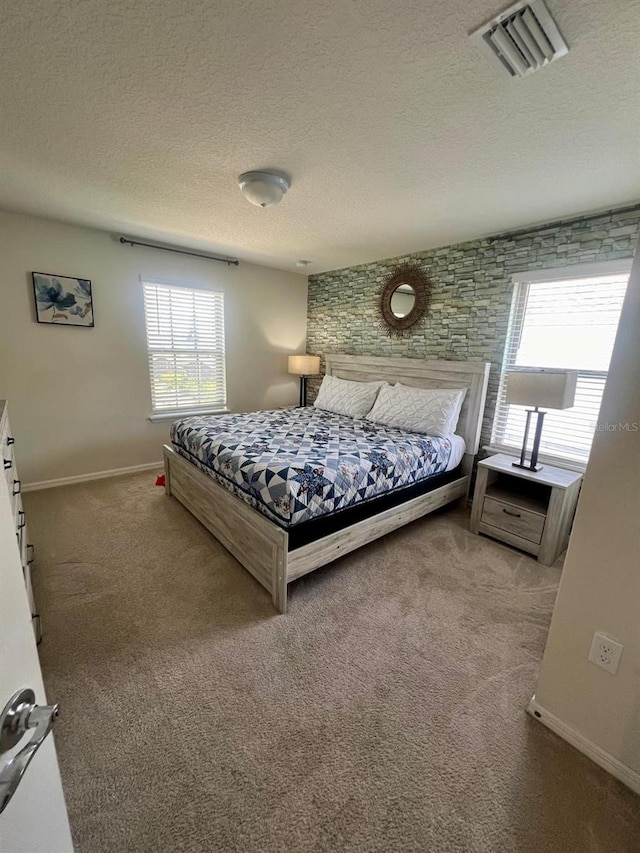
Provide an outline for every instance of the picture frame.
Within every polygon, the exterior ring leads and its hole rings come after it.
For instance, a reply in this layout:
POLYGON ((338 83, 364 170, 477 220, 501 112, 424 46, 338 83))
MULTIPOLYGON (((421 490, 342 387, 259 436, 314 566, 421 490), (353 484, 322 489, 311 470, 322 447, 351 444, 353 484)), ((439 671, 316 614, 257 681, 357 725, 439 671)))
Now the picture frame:
POLYGON ((36 317, 37 323, 90 327, 94 327, 94 317, 91 281, 86 279, 32 271, 32 277, 36 317))

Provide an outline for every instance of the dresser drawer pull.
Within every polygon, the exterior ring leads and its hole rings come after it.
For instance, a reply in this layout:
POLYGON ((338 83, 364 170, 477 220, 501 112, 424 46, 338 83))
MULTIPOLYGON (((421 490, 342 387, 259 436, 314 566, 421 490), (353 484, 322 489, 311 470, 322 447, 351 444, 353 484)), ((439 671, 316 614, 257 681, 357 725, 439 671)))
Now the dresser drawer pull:
POLYGON ((20 510, 18 512, 19 519, 18 522, 18 530, 20 530, 25 527, 26 520, 25 519, 25 515, 24 511, 20 510))
POLYGON ((15 442, 15 438, 8 436, 6 440, 7 447, 8 446, 13 445, 15 442))
POLYGON ((11 468, 14 462, 10 459, 3 459, 3 461, 4 469, 7 470, 11 468))
POLYGON ((19 494, 21 490, 21 481, 17 479, 14 479, 13 484, 13 496, 14 496, 19 494))
POLYGON ((34 625, 34 631, 36 639, 36 644, 39 646, 42 640, 42 636, 41 619, 40 614, 36 613, 32 615, 32 621, 34 625))
POLYGON ((503 507, 503 512, 508 515, 514 517, 519 518, 521 517, 521 513, 515 512, 503 507))
POLYGON ((35 550, 33 544, 27 544, 27 564, 30 565, 34 562, 35 556, 35 550))

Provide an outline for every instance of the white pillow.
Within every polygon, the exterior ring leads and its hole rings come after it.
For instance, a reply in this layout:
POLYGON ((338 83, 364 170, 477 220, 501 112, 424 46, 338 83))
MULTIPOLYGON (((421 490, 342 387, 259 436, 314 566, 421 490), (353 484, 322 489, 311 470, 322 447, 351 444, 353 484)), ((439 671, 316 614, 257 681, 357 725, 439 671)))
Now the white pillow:
POLYGON ((388 384, 383 381, 369 382, 365 383, 340 379, 329 375, 325 375, 315 401, 313 405, 318 408, 339 414, 355 418, 362 418, 371 410, 379 390, 383 386, 388 384))
POLYGON ((399 383, 393 386, 387 386, 381 389, 374 405, 366 419, 386 425, 435 436, 446 437, 454 434, 467 389, 426 389, 409 387, 399 383))

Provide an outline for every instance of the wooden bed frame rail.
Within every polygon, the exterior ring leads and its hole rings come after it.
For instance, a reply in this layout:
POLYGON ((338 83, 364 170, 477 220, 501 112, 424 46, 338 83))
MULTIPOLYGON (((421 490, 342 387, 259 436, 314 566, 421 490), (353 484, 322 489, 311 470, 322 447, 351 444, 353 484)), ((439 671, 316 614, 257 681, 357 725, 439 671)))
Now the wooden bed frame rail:
POLYGON ((288 583, 394 530, 468 494, 473 457, 477 453, 490 364, 480 362, 428 362, 416 359, 403 359, 326 355, 327 374, 365 382, 377 378, 421 387, 468 388, 461 415, 457 432, 465 438, 467 450, 463 464, 463 476, 438 488, 291 551, 287 532, 177 453, 168 445, 164 445, 165 481, 166 495, 174 495, 271 594, 274 605, 280 613, 286 613, 288 583))

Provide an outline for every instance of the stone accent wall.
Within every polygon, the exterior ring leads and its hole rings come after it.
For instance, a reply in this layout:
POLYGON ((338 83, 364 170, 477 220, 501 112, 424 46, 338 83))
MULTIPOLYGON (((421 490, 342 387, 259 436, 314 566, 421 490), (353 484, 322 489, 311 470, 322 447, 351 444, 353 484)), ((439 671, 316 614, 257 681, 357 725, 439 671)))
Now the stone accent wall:
MULTIPOLYGON (((327 352, 373 355, 387 355, 434 359, 488 361, 492 363, 481 444, 489 444, 513 291, 512 276, 519 271, 561 267, 584 263, 632 257, 640 231, 640 208, 640 204, 633 207, 534 229, 517 235, 488 238, 309 276, 307 353, 321 355, 327 352), (428 314, 409 334, 401 339, 391 338, 379 327, 376 309, 382 279, 397 263, 416 260, 424 267, 432 282, 431 302, 428 314)), ((315 399, 321 376, 309 380, 309 403, 315 399)))

